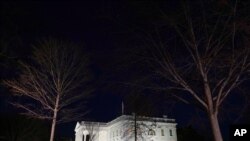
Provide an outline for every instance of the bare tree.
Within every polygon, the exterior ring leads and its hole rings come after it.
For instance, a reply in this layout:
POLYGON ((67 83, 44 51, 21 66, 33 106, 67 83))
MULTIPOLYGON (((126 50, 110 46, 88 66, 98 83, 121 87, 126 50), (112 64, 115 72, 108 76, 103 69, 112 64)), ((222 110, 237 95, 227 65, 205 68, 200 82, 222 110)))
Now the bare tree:
POLYGON ((133 88, 132 90, 128 91, 124 97, 126 108, 125 106, 126 112, 121 114, 125 114, 130 112, 128 111, 133 111, 133 116, 127 116, 127 120, 126 118, 125 121, 122 126, 124 126, 121 128, 125 129, 123 133, 122 138, 126 140, 130 140, 132 139, 136 141, 141 140, 146 140, 147 138, 148 130, 152 128, 152 126, 151 125, 147 125, 146 122, 151 121, 154 126, 156 122, 145 117, 143 116, 151 116, 154 114, 155 108, 151 99, 144 95, 143 89, 139 89, 133 88), (149 121, 143 121, 143 119, 145 120, 145 119, 149 121))
POLYGON ((135 113, 134 112, 132 116, 127 116, 127 118, 124 122, 122 126, 123 130, 122 138, 125 140, 129 140, 133 139, 135 141, 142 141, 149 140, 152 136, 148 134, 152 131, 151 133, 155 134, 155 131, 154 131, 157 125, 156 126, 156 121, 153 120, 148 117, 139 116, 135 113), (149 124, 150 123, 152 124, 149 124))
POLYGON ((59 41, 50 39, 41 42, 34 46, 33 55, 30 60, 27 61, 28 63, 21 62, 21 73, 19 78, 12 80, 3 81, 5 85, 10 88, 11 92, 15 95, 20 97, 22 101, 16 101, 11 104, 26 111, 22 114, 32 117, 41 119, 52 120, 50 141, 54 141, 55 128, 57 123, 67 122, 78 119, 83 116, 85 112, 79 113, 83 110, 84 98, 90 93, 90 89, 87 88, 89 78, 90 78, 87 66, 88 64, 88 60, 86 56, 77 45, 69 42, 59 41))
MULTIPOLYGON (((158 78, 154 80, 158 82, 158 86, 152 88, 159 90, 178 90, 183 92, 181 93, 173 93, 173 96, 186 103, 191 103, 204 110, 205 110, 209 118, 213 134, 214 140, 219 141, 223 140, 220 129, 218 118, 221 106, 230 94, 234 94, 233 90, 237 90, 241 84, 249 78, 250 60, 249 36, 245 36, 242 32, 247 32, 246 25, 244 28, 244 22, 240 21, 236 18, 236 3, 232 8, 228 8, 230 12, 226 14, 222 12, 215 13, 213 10, 208 11, 200 10, 200 13, 194 16, 190 11, 191 8, 186 5, 185 6, 184 18, 178 20, 185 20, 181 23, 176 23, 172 24, 178 36, 173 40, 169 39, 163 40, 162 36, 167 29, 162 25, 158 26, 153 34, 145 33, 143 47, 147 46, 149 50, 146 56, 144 56, 149 63, 151 68, 155 73, 158 78), (212 13, 205 13, 207 12, 214 12, 212 13)), ((169 17, 162 12, 163 17, 169 21, 169 17)))

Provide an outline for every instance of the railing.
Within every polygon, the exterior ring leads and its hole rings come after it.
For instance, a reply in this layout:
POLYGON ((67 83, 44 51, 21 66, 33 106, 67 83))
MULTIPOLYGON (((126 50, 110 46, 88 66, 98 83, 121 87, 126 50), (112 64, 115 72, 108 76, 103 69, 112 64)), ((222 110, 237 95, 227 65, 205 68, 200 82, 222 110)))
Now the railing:
MULTIPOLYGON (((168 119, 167 117, 161 118, 153 117, 137 116, 137 121, 145 121, 160 122, 171 123, 175 123, 175 119, 168 119)), ((123 115, 107 123, 108 125, 118 122, 122 120, 134 120, 134 116, 130 115, 123 115)))

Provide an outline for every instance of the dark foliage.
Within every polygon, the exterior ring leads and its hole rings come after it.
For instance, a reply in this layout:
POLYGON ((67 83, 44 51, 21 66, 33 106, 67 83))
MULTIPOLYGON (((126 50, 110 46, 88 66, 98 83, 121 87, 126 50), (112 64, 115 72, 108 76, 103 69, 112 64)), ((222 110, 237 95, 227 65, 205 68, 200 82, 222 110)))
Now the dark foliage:
POLYGON ((27 118, 23 116, 17 115, 9 115, 5 116, 1 115, 0 120, 0 126, 1 124, 0 133, 0 140, 3 141, 45 141, 49 140, 49 126, 44 122, 40 120, 38 120, 27 118))
POLYGON ((197 141, 205 141, 205 137, 198 133, 192 126, 187 126, 189 127, 179 128, 177 129, 178 135, 177 133, 178 137, 177 136, 178 140, 179 141, 188 141, 192 140, 197 141))

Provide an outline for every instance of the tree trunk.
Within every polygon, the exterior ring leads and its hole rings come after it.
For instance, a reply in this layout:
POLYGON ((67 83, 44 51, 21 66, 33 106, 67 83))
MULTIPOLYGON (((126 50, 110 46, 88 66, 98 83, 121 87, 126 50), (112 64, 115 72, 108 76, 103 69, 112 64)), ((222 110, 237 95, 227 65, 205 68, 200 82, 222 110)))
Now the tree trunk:
MULTIPOLYGON (((55 130, 56 124, 56 119, 57 118, 53 118, 51 130, 50 141, 53 141, 54 139, 55 130)), ((55 115, 53 116, 55 117, 55 115)))
POLYGON ((57 118, 57 115, 59 103, 59 94, 58 94, 56 99, 56 103, 54 111, 52 123, 51 130, 50 141, 53 141, 54 140, 55 130, 57 118))
POLYGON ((221 133, 219 124, 217 114, 212 113, 208 113, 211 115, 209 115, 210 119, 210 122, 212 129, 214 140, 215 141, 223 141, 223 139, 221 133))
POLYGON ((213 107, 215 106, 217 106, 213 104, 212 95, 208 81, 207 77, 208 76, 204 75, 204 82, 205 94, 207 101, 208 108, 207 110, 211 126, 214 139, 214 141, 223 141, 218 120, 218 107, 213 107))

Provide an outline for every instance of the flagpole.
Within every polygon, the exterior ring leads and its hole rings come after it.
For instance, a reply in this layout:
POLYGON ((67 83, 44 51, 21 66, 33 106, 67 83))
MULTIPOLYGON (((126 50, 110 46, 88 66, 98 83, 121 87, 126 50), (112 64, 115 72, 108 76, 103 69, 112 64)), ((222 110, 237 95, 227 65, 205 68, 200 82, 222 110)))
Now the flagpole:
POLYGON ((121 105, 122 110, 121 108, 122 112, 122 115, 124 115, 124 104, 122 100, 122 107, 121 105))

